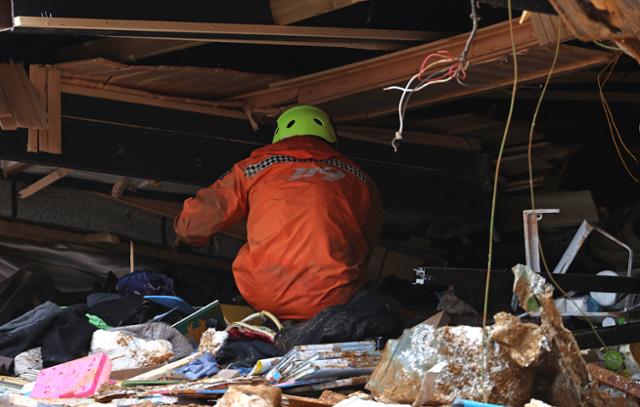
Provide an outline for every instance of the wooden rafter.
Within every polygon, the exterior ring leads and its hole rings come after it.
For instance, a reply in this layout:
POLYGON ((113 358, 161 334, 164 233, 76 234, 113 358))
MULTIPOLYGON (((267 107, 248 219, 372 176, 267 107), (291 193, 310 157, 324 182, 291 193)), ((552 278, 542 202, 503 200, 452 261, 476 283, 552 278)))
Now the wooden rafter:
MULTIPOLYGON (((318 104, 405 81, 417 72, 426 55, 442 50, 447 50, 453 55, 459 55, 463 49, 468 37, 467 33, 360 62, 276 83, 269 88, 262 91, 253 92, 233 98, 256 107, 278 106, 296 103, 318 104)), ((511 52, 511 45, 508 22, 503 22, 478 30, 475 40, 470 49, 468 58, 471 64, 480 64, 502 58, 511 52)), ((522 52, 539 45, 532 23, 529 21, 522 24, 514 23, 514 40, 517 51, 522 52)))
POLYGON ((295 1, 287 0, 270 0, 270 7, 274 20, 277 24, 286 25, 338 10, 368 0, 299 0, 295 1))
POLYGON ((151 38, 211 42, 245 43, 310 46, 353 48, 376 50, 389 50, 405 48, 412 43, 420 43, 442 37, 442 33, 394 30, 346 28, 286 26, 249 24, 205 23, 163 21, 141 20, 111 20, 97 19, 18 16, 13 19, 15 29, 33 29, 64 30, 68 32, 84 33, 98 35, 103 34, 136 38, 151 38))
POLYGON ((65 60, 73 60, 86 59, 100 57, 122 62, 135 62, 143 59, 166 54, 199 46, 208 43, 200 41, 170 40, 139 38, 121 38, 113 37, 111 38, 102 38, 63 48, 58 52, 58 56, 65 60))
POLYGON ((30 185, 19 191, 20 198, 25 199, 40 191, 45 188, 54 183, 60 179, 73 172, 73 169, 63 168, 58 168, 42 178, 30 185))
POLYGON ((105 99, 131 103, 192 112, 225 117, 241 119, 245 119, 247 114, 242 111, 241 104, 235 103, 222 103, 214 102, 198 99, 175 97, 163 95, 159 95, 149 92, 125 88, 84 80, 63 78, 62 83, 62 92, 64 93, 105 99), (228 106, 237 106, 237 110, 228 107, 228 106))

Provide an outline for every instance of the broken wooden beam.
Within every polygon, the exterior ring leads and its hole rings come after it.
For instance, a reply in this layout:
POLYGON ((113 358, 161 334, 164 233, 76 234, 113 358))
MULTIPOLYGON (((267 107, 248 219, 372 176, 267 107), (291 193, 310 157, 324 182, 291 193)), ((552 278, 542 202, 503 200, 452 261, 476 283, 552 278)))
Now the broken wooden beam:
POLYGON ((62 83, 62 92, 69 94, 92 97, 123 102, 191 112, 217 116, 241 119, 246 119, 246 115, 241 109, 239 104, 239 110, 220 106, 229 106, 229 103, 220 103, 197 99, 176 97, 160 95, 149 92, 125 88, 84 80, 67 78, 63 78, 62 83))
MULTIPOLYGON (((109 245, 105 248, 121 253, 125 257, 129 252, 129 243, 121 243, 117 235, 109 233, 81 233, 21 222, 4 220, 0 219, 0 236, 15 238, 36 242, 69 242, 82 244, 105 243, 109 245)), ((231 270, 231 262, 217 258, 187 253, 178 253, 174 251, 145 245, 137 243, 136 248, 136 255, 144 257, 152 257, 178 264, 222 270, 231 270)))
POLYGON ((7 178, 12 175, 25 171, 30 168, 34 166, 34 164, 22 162, 16 162, 6 166, 3 170, 3 174, 5 178, 7 178))
POLYGON ((442 37, 441 33, 397 30, 346 28, 289 26, 248 24, 208 23, 171 21, 70 18, 17 16, 13 18, 14 31, 41 29, 97 35, 125 36, 133 38, 157 38, 161 39, 212 42, 242 43, 334 47, 376 50, 391 50, 404 48, 413 43, 421 43, 442 37))
MULTIPOLYGON (((468 32, 452 37, 443 39, 419 46, 363 61, 276 83, 265 90, 245 94, 234 98, 255 107, 281 106, 296 103, 318 104, 363 92, 404 82, 417 73, 426 55, 446 49, 454 56, 460 55, 468 38, 468 32)), ((513 51, 509 33, 509 22, 503 22, 479 29, 468 55, 468 59, 471 64, 478 64, 502 58, 513 51)), ((520 24, 514 21, 513 31, 516 50, 521 53, 539 44, 531 21, 520 24)))
POLYGON ((197 41, 173 40, 169 40, 145 38, 126 38, 112 37, 93 40, 63 48, 57 53, 60 58, 64 60, 79 60, 100 57, 122 62, 136 62, 146 58, 163 55, 207 44, 207 42, 197 41))
POLYGON ((281 25, 285 25, 294 23, 328 13, 363 2, 368 0, 299 0, 295 1, 287 0, 270 0, 270 6, 273 18, 276 23, 281 25))
POLYGON ((117 199, 121 197, 125 190, 128 186, 130 182, 130 178, 128 177, 123 177, 114 183, 114 184, 111 191, 111 195, 112 197, 117 199))
POLYGON ((58 168, 42 178, 30 185, 26 187, 19 191, 19 195, 21 199, 26 199, 31 196, 52 184, 74 171, 73 169, 63 168, 58 168))
POLYGON ((3 96, 0 105, 0 126, 6 130, 14 130, 17 128, 47 129, 49 125, 47 115, 41 99, 37 94, 27 76, 22 65, 13 63, 0 64, 0 92, 3 96))
POLYGON ((31 83, 38 97, 46 112, 49 126, 48 129, 29 128, 27 150, 29 152, 44 152, 54 154, 62 154, 62 122, 61 99, 61 83, 60 72, 40 65, 30 65, 29 70, 29 75, 31 83))
POLYGON ((84 243, 103 243, 116 244, 120 242, 116 235, 109 233, 82 233, 74 232, 58 229, 14 221, 0 220, 0 236, 16 238, 36 242, 59 242, 84 243))

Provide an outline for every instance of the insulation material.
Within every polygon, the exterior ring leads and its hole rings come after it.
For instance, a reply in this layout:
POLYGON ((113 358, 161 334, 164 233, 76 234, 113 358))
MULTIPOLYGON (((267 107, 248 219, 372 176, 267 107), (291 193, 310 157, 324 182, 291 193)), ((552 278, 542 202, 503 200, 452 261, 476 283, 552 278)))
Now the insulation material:
POLYGON ((548 346, 541 327, 534 324, 520 322, 518 318, 510 314, 502 312, 494 316, 495 324, 491 332, 491 339, 507 348, 512 360, 522 367, 526 367, 530 366, 536 362, 542 353, 544 348, 548 346))
POLYGON ((146 340, 134 337, 133 335, 123 332, 98 330, 94 332, 91 347, 91 353, 95 354, 101 352, 107 354, 112 361, 113 366, 113 370, 118 370, 131 369, 159 365, 167 362, 174 356, 171 343, 165 340, 146 340))
POLYGON ((247 385, 240 385, 238 386, 230 386, 229 389, 222 398, 218 401, 217 406, 222 407, 280 407, 281 403, 281 390, 272 386, 264 385, 257 385, 253 386, 247 385))
POLYGON ((225 344, 229 336, 228 332, 222 331, 217 331, 212 328, 208 328, 202 335, 200 340, 199 349, 200 352, 208 352, 215 355, 220 348, 225 344))
POLYGON ((486 387, 491 402, 509 405, 524 405, 531 397, 531 389, 533 385, 535 372, 533 368, 522 368, 510 358, 508 349, 492 341, 489 347, 487 381, 484 387, 481 379, 481 366, 483 347, 482 343, 483 335, 481 328, 463 326, 435 328, 430 324, 422 323, 404 333, 398 341, 389 341, 381 359, 366 388, 374 394, 376 400, 389 403, 416 403, 413 405, 436 404, 449 404, 459 397, 465 399, 476 399, 486 387))

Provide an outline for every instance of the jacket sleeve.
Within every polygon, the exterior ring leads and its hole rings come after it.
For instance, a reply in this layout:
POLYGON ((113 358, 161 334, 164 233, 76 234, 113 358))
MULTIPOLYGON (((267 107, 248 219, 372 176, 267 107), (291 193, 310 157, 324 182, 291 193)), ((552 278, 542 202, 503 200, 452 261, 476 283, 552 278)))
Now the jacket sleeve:
POLYGON ((197 192, 196 196, 185 201, 181 212, 174 221, 174 228, 179 239, 193 246, 203 246, 207 244, 214 234, 242 220, 247 214, 247 193, 244 176, 240 166, 236 165, 232 170, 212 185, 197 192))

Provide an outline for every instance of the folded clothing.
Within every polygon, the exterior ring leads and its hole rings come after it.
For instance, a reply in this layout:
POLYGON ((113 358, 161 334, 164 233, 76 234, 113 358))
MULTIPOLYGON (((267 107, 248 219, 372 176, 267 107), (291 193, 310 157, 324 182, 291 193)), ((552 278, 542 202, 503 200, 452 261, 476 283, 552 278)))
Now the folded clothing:
POLYGON ((175 295, 174 288, 174 284, 173 280, 162 273, 148 270, 137 270, 132 273, 126 275, 120 278, 117 283, 116 288, 119 293, 123 295, 136 295, 140 296, 151 295, 175 295))
POLYGON ((201 357, 186 365, 176 370, 178 373, 183 375, 190 380, 195 380, 206 377, 212 376, 218 373, 220 369, 214 357, 211 353, 205 352, 201 357))

